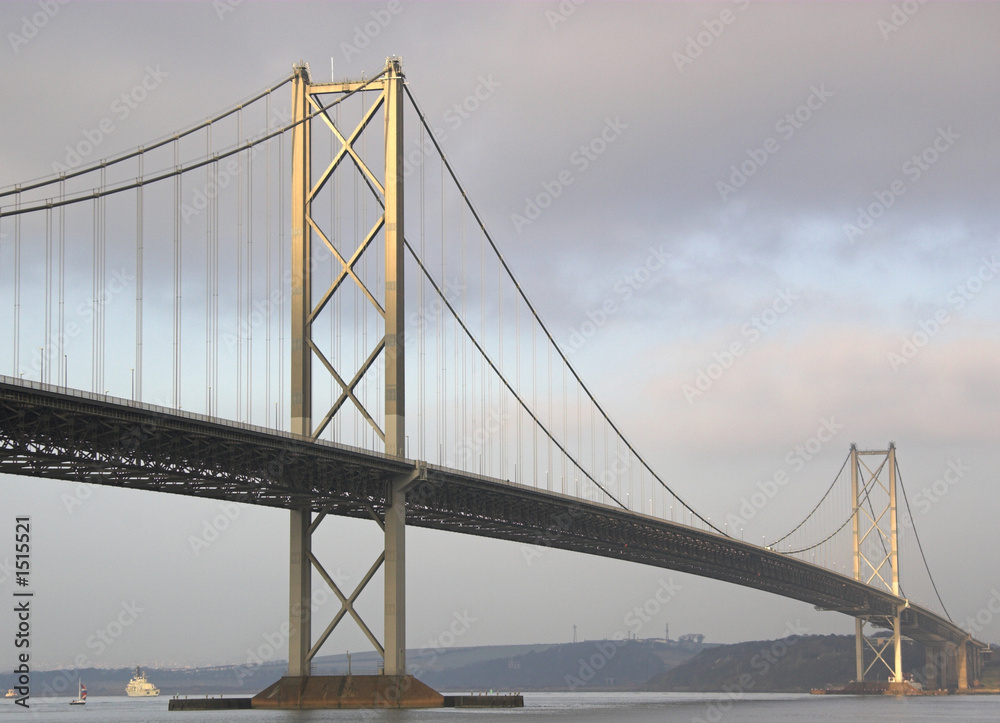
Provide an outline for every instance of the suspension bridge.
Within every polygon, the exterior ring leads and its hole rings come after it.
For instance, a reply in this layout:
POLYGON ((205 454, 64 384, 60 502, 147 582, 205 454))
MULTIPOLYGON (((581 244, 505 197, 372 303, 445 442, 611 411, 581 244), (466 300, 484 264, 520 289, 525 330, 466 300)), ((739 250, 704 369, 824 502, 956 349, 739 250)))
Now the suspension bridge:
POLYGON ((678 570, 792 598, 856 618, 857 679, 902 680, 901 637, 923 643, 936 660, 934 686, 964 688, 978 676, 986 646, 950 619, 925 563, 893 446, 877 450, 852 449, 816 507, 789 533, 754 545, 726 525, 720 528, 684 501, 680 484, 660 476, 609 415, 571 363, 497 246, 405 80, 400 59, 390 57, 380 74, 354 81, 314 83, 305 64, 253 96, 196 124, 122 154, 78 167, 0 189, 0 332, 10 345, 0 381, 0 473, 76 481, 289 509, 289 666, 286 678, 254 701, 277 706, 320 704, 310 664, 337 625, 350 616, 384 659, 384 678, 394 682, 395 704, 419 704, 406 664, 405 528, 415 526, 540 545, 678 570), (315 528, 331 515, 369 519, 384 531, 384 547, 355 591, 340 590, 311 544, 315 528), (356 599, 380 570, 385 580, 382 637, 354 609, 356 599), (314 581, 328 586, 342 602, 338 615, 314 628, 310 608, 314 581))

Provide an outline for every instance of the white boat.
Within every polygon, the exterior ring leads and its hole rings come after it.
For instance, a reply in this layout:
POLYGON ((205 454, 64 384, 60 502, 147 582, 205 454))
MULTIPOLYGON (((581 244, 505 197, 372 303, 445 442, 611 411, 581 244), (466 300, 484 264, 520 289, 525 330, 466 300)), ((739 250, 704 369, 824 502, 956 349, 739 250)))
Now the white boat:
POLYGON ((141 697, 158 696, 161 691, 148 681, 144 673, 137 666, 135 675, 130 681, 125 689, 129 697, 141 697))
POLYGON ((70 705, 84 705, 86 702, 87 692, 86 687, 82 684, 82 680, 78 680, 78 698, 70 702, 70 705))

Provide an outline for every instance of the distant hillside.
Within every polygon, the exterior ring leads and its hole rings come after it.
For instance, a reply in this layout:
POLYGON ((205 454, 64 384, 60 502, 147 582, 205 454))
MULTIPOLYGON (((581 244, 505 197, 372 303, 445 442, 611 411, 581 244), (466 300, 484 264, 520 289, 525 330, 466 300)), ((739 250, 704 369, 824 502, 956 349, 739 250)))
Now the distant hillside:
MULTIPOLYGON (((424 649, 408 651, 408 668, 421 680, 439 691, 639 690, 685 692, 801 692, 830 685, 842 685, 854 677, 854 636, 828 636, 788 637, 782 640, 719 645, 657 640, 592 640, 579 643, 458 647, 440 650, 424 649)), ((161 695, 252 695, 279 679, 287 669, 286 660, 253 661, 244 665, 180 669, 144 668, 150 681, 161 689, 161 695)), ((75 696, 78 677, 82 679, 91 695, 122 695, 134 669, 92 669, 32 672, 31 696, 75 696)), ((348 665, 346 655, 316 657, 312 671, 318 675, 346 674, 348 665)), ((354 674, 373 674, 377 669, 380 658, 374 651, 352 653, 351 669, 354 674)), ((906 640, 903 651, 904 671, 919 669, 925 660, 922 647, 906 640)), ((1000 646, 983 672, 984 686, 1000 687, 1000 646)), ((0 690, 15 685, 13 674, 0 674, 0 690)))
MULTIPOLYGON (((794 636, 775 641, 760 641, 718 646, 704 651, 687 662, 651 678, 643 689, 653 691, 692 692, 806 692, 813 688, 844 684, 855 677, 855 636, 822 636, 794 636)), ((924 654, 922 646, 903 641, 903 668, 907 672, 924 664, 924 654)))
POLYGON ((648 680, 690 659, 707 646, 700 644, 683 644, 653 640, 597 640, 571 644, 552 645, 544 649, 484 661, 446 670, 424 672, 419 678, 437 690, 478 690, 489 689, 522 691, 557 690, 638 689, 648 680))
MULTIPOLYGON (((636 689, 650 678, 688 660, 707 647, 703 644, 640 640, 622 641, 586 641, 581 643, 461 647, 439 650, 425 649, 408 651, 408 667, 419 679, 438 690, 451 691, 509 690, 636 689)), ((287 661, 253 661, 244 665, 181 669, 144 668, 149 680, 161 690, 161 696, 186 695, 247 695, 256 693, 279 679, 287 670, 287 661)), ((89 669, 54 671, 32 671, 31 696, 75 696, 78 677, 82 679, 91 695, 122 695, 134 669, 89 669)), ((349 670, 346 655, 316 657, 313 662, 313 673, 319 675, 345 674, 349 670)), ((351 654, 351 671, 356 674, 374 674, 380 662, 378 655, 374 651, 351 654)), ((13 674, 0 674, 0 688, 5 689, 15 684, 13 674)))

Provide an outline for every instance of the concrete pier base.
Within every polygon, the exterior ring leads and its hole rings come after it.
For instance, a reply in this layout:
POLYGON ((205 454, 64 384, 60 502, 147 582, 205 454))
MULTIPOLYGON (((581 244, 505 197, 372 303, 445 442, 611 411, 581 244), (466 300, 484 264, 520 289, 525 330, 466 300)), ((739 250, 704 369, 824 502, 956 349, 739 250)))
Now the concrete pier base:
POLYGON ((328 676, 284 677, 252 698, 252 708, 297 709, 352 709, 375 708, 435 708, 444 706, 444 697, 412 676, 372 675, 354 676, 328 676))

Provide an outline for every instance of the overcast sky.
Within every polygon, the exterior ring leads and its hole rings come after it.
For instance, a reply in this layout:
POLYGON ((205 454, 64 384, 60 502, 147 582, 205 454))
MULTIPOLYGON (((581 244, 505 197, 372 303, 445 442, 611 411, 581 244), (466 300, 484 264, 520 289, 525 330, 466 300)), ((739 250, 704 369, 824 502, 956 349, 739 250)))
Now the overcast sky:
MULTIPOLYGON (((949 610, 959 622, 985 609, 1000 584, 995 562, 1000 428, 998 236, 1000 6, 990 3, 927 3, 904 12, 887 3, 402 3, 209 3, 69 3, 44 16, 43 3, 0 3, 0 187, 43 175, 105 117, 116 119, 101 155, 127 150, 195 122, 285 76, 299 58, 309 62, 315 77, 374 75, 396 54, 427 117, 442 124, 479 88, 479 107, 449 127, 444 147, 529 296, 565 346, 624 279, 659 249, 669 260, 577 350, 572 359, 629 436, 694 507, 719 520, 780 469, 793 480, 747 527, 747 537, 782 532, 808 512, 840 467, 852 441, 871 449, 895 442, 910 497, 931 490, 953 463, 968 469, 916 517, 925 551, 949 610), (799 471, 786 458, 827 421, 836 420, 836 437, 799 471), (123 119, 114 113, 115 101, 156 70, 156 88, 123 119), (698 376, 736 341, 744 351, 719 379, 698 389, 698 376), (530 202, 564 172, 571 180, 549 207, 527 224, 530 202), (607 145, 584 165, 574 153, 604 133, 607 145)), ((81 653, 92 666, 243 663, 287 618, 287 513, 241 506, 219 540, 196 556, 188 540, 224 512, 215 502, 8 477, 0 479, 4 526, 18 513, 33 516, 36 610, 32 639, 37 667, 68 666, 81 653), (108 646, 91 637, 117 620, 123 605, 142 609, 108 646)), ((436 641, 457 613, 475 618, 459 644, 555 642, 606 636, 629 630, 622 621, 667 579, 679 591, 639 636, 701 632, 713 643, 781 637, 794 622, 815 633, 854 631, 851 619, 765 594, 677 573, 555 551, 528 562, 520 545, 413 530, 408 539, 409 647, 436 641)), ((346 581, 358 582, 378 552, 374 525, 331 519, 315 541, 346 581)), ((323 652, 367 649, 363 636, 345 625, 323 652)), ((379 625, 380 585, 358 605, 379 625)), ((0 638, 10 641, 14 620, 0 614, 0 638)), ((979 637, 1000 641, 1000 622, 991 622, 979 637)), ((0 562, 13 555, 11 536, 3 533, 0 562)), ((11 669, 11 647, 3 648, 0 669, 11 669)), ((11 251, 4 238, 0 258, 10 268, 11 251)), ((9 575, 0 572, 0 591, 13 588, 9 575)))

